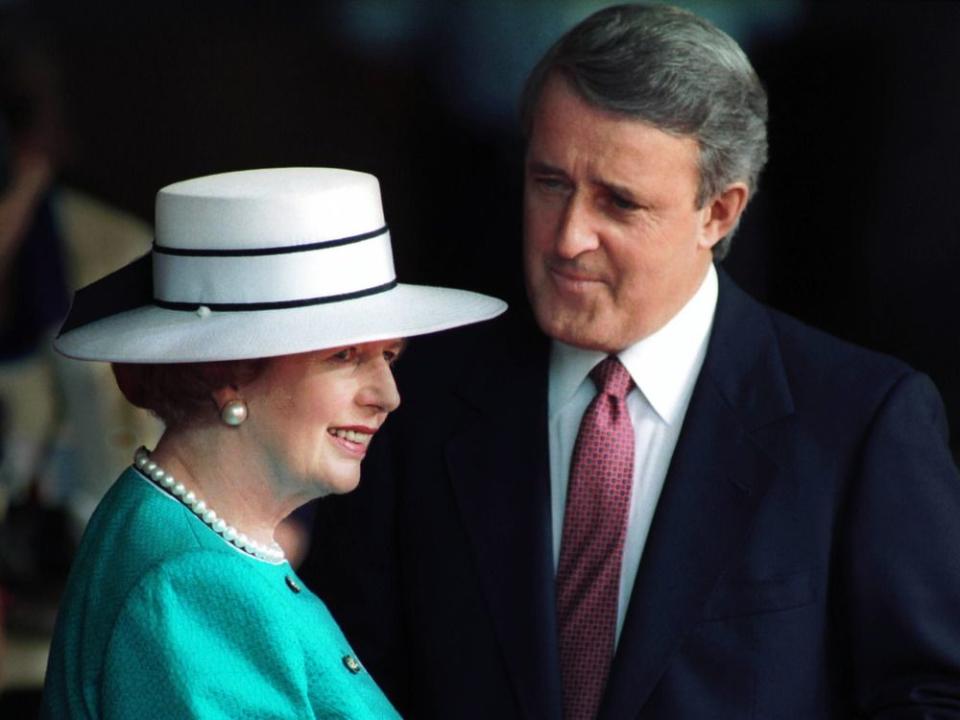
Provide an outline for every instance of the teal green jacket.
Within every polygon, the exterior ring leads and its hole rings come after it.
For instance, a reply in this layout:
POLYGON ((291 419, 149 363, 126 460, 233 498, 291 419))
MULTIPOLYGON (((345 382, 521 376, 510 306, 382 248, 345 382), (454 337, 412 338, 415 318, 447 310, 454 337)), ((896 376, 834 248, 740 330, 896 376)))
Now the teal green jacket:
POLYGON ((229 545, 182 504, 130 468, 113 485, 89 523, 76 558, 58 616, 45 682, 42 717, 59 720, 69 718, 356 718, 380 720, 399 717, 361 665, 323 603, 297 578, 288 563, 274 565, 251 557, 229 545))

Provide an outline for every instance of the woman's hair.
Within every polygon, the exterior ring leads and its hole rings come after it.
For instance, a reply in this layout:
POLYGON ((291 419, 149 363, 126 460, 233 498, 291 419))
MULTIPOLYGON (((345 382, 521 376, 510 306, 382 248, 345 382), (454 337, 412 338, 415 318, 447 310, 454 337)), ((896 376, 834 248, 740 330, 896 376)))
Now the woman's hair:
POLYGON ((230 386, 240 386, 257 379, 269 361, 268 357, 257 359, 211 362, 152 364, 113 363, 112 368, 119 388, 128 401, 138 407, 149 410, 159 417, 167 427, 174 427, 216 421, 218 409, 212 396, 214 391, 230 386))

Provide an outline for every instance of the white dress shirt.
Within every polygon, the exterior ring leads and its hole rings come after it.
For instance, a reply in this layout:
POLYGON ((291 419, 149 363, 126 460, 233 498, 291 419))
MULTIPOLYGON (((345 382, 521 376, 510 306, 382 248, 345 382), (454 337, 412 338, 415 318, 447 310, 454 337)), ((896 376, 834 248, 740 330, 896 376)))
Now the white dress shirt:
MULTIPOLYGON (((616 637, 618 641, 646 539, 696 380, 702 367, 717 301, 718 284, 716 271, 712 263, 698 291, 676 315, 658 331, 620 352, 618 356, 637 386, 627 395, 627 404, 635 435, 634 471, 627 531, 620 577, 616 637)), ((571 458, 582 417, 597 392, 588 372, 606 357, 605 353, 579 349, 554 340, 551 350, 549 370, 548 419, 552 519, 555 571, 558 563, 571 458)))

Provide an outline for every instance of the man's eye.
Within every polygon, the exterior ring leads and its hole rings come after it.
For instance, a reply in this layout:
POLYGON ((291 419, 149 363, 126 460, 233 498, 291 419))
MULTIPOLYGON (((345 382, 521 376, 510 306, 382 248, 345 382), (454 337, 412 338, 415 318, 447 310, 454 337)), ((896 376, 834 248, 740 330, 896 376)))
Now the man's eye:
POLYGON ((547 190, 557 190, 562 189, 567 185, 562 179, 549 176, 534 177, 535 184, 541 188, 547 190))
POLYGON ((619 195, 614 194, 610 196, 611 202, 617 209, 628 211, 639 209, 640 206, 636 203, 629 199, 619 195))
POLYGON ((356 356, 356 352, 355 348, 346 348, 337 352, 332 355, 332 359, 344 362, 348 362, 353 360, 356 356))

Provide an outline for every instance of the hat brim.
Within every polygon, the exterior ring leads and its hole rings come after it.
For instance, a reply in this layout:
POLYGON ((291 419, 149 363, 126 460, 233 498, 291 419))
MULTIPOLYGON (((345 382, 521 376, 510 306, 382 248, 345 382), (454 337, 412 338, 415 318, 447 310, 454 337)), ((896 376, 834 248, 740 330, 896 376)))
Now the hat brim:
POLYGON ((53 342, 58 352, 74 359, 137 363, 167 363, 236 360, 292 354, 379 340, 416 336, 495 318, 506 310, 507 305, 499 299, 467 291, 436 287, 400 284, 387 291, 347 301, 273 310, 231 311, 226 312, 169 310, 150 305, 123 312, 67 331, 53 342))

